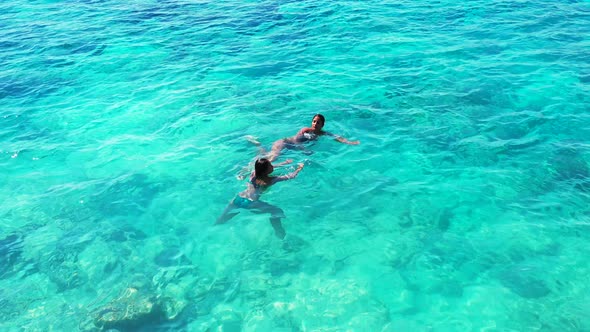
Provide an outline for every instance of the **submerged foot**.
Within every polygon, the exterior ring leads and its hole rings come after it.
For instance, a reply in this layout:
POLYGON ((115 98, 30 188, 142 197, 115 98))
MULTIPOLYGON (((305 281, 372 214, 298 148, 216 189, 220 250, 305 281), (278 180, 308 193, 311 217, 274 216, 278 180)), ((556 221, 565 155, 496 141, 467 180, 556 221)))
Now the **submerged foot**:
POLYGON ((279 239, 283 240, 285 238, 286 234, 285 230, 283 229, 275 229, 275 234, 279 239))
POLYGON ((281 223, 281 222, 280 218, 278 218, 272 217, 270 220, 272 226, 275 232, 275 234, 278 238, 282 240, 285 238, 286 234, 286 233, 281 223))
POLYGON ((261 144, 254 136, 250 135, 247 135, 243 137, 249 142, 257 146, 260 146, 261 144))

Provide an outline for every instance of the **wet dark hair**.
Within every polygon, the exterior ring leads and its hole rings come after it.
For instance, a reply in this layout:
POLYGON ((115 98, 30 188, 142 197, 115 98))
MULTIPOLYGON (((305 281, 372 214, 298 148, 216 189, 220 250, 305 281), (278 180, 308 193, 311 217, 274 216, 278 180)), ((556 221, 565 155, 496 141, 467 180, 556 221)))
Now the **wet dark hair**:
POLYGON ((262 159, 258 159, 255 163, 255 176, 259 176, 266 175, 269 169, 270 169, 271 163, 268 159, 264 158, 260 158, 262 159))
POLYGON ((325 117, 321 114, 318 113, 317 115, 316 113, 312 119, 316 117, 318 117, 321 121, 323 126, 325 123, 325 117))

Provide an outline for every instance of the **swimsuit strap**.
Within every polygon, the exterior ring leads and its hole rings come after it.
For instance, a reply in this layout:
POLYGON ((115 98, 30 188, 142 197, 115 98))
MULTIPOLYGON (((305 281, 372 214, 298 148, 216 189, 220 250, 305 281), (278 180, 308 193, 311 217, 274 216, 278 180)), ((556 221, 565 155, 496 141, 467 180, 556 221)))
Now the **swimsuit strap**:
POLYGON ((250 178, 249 182, 253 185, 256 190, 259 186, 256 182, 256 176, 254 175, 253 174, 250 178))

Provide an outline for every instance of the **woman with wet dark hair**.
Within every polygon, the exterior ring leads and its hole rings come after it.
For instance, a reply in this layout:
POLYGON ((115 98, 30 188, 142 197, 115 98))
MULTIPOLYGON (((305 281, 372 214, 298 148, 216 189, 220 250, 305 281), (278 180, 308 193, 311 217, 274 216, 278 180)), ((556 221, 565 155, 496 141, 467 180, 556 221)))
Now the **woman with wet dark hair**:
POLYGON ((283 210, 271 204, 259 200, 261 194, 269 187, 275 183, 292 179, 296 177, 303 167, 303 164, 299 164, 297 169, 289 174, 281 176, 269 176, 274 171, 274 167, 270 161, 264 157, 256 161, 255 166, 247 185, 247 189, 241 192, 230 202, 216 222, 216 224, 223 224, 239 213, 231 211, 241 208, 251 210, 256 213, 270 213, 270 221, 277 237, 283 239, 286 235, 281 223, 281 218, 285 218, 283 210))
POLYGON ((356 145, 360 144, 360 141, 350 141, 345 138, 335 134, 322 130, 325 124, 325 117, 321 114, 315 114, 312 120, 311 127, 305 127, 299 130, 295 136, 278 140, 274 142, 268 157, 269 161, 274 161, 280 154, 284 148, 293 149, 303 149, 302 143, 313 140, 315 140, 320 136, 326 135, 332 137, 339 142, 352 145, 356 145))

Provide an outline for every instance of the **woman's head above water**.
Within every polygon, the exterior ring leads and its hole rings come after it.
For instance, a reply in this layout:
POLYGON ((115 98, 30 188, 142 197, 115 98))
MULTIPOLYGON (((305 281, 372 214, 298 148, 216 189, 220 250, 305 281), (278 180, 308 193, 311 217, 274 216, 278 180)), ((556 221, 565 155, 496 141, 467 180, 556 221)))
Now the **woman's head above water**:
POLYGON ((258 159, 255 163, 255 176, 265 176, 270 174, 273 172, 274 168, 270 161, 269 160, 265 158, 260 158, 262 159, 258 159))
POLYGON ((316 131, 321 131, 323 127, 325 124, 325 117, 321 114, 317 114, 313 116, 311 128, 315 130, 316 131))

